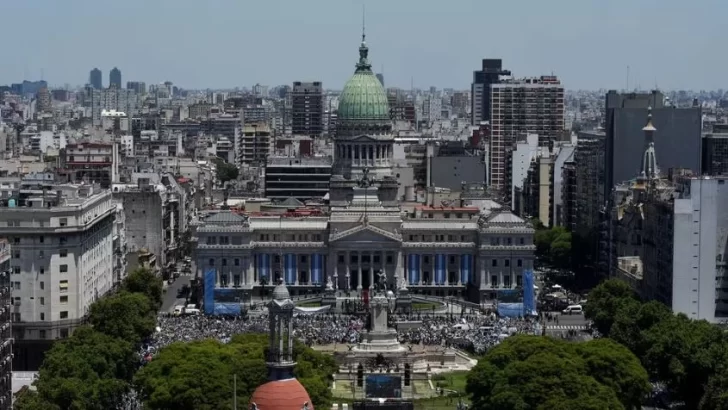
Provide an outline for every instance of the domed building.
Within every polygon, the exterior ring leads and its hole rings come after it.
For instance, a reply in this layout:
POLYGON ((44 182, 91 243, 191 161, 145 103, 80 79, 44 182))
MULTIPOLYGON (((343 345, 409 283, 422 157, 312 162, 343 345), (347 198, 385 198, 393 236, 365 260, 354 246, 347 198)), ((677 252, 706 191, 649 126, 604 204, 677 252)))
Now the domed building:
POLYGON ((250 399, 250 410, 313 410, 314 407, 307 391, 293 375, 293 370, 296 364, 293 360, 293 338, 292 319, 295 305, 285 284, 281 281, 275 288, 272 295, 273 299, 268 305, 270 322, 269 326, 270 340, 268 364, 269 374, 269 381, 257 388, 250 399))
POLYGON ((352 190, 366 173, 371 184, 378 188, 377 195, 380 200, 396 205, 397 182, 392 175, 392 163, 394 138, 392 132, 392 124, 387 96, 383 86, 372 70, 368 57, 369 51, 364 33, 359 50, 359 60, 355 67, 355 73, 346 84, 339 98, 336 134, 334 145, 334 168, 331 183, 330 201, 332 205, 344 205, 352 200, 353 194, 352 190))

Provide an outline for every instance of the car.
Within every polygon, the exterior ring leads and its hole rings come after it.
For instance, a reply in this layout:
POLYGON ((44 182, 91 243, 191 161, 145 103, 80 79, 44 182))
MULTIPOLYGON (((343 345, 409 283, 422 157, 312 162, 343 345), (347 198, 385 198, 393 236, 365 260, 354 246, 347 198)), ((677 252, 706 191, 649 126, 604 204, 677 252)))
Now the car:
POLYGON ((580 305, 569 305, 561 312, 564 314, 570 314, 568 315, 575 314, 582 314, 583 312, 583 307, 580 305))
POLYGON ((175 306, 173 310, 173 315, 175 316, 179 316, 183 314, 184 310, 184 306, 180 305, 176 306, 175 306))

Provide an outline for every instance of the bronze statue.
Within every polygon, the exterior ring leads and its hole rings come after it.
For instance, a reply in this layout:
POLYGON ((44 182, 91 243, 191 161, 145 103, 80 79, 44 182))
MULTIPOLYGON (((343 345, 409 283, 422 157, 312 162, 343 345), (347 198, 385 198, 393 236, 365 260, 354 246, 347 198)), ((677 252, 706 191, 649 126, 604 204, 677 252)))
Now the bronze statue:
POLYGON ((376 292, 386 293, 387 288, 386 279, 386 275, 381 269, 377 275, 377 280, 375 284, 374 288, 376 292))

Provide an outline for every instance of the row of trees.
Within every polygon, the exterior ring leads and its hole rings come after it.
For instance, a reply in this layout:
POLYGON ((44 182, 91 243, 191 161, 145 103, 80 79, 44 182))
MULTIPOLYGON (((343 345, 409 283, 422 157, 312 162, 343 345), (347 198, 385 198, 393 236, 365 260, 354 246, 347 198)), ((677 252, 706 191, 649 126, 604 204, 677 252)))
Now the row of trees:
POLYGON ((547 228, 542 225, 540 221, 533 219, 532 222, 536 230, 534 240, 536 247, 536 254, 540 260, 560 269, 571 269, 572 234, 562 226, 547 228))
POLYGON ((78 327, 68 339, 56 343, 46 354, 35 385, 37 391, 27 391, 20 396, 15 406, 18 410, 112 409, 116 408, 130 388, 138 363, 137 349, 141 342, 154 331, 156 314, 162 303, 162 281, 149 269, 137 269, 122 282, 120 291, 100 299, 91 305, 88 318, 88 324, 78 327))
POLYGON ((625 346, 637 356, 652 380, 664 384, 672 402, 684 403, 684 408, 706 410, 728 409, 728 335, 720 327, 704 321, 692 320, 682 314, 675 315, 663 304, 656 302, 642 303, 627 284, 616 280, 608 280, 596 287, 589 295, 585 313, 601 334, 625 346))
MULTIPOLYGON (((144 400, 145 409, 213 410, 233 408, 233 395, 237 396, 238 403, 247 403, 255 388, 267 381, 267 367, 264 359, 267 355, 268 339, 264 334, 242 334, 234 336, 230 342, 224 344, 214 339, 189 343, 175 343, 165 348, 148 364, 137 373, 134 382, 144 400), (236 381, 234 390, 233 377, 236 381)), ((303 384, 316 408, 330 408, 332 401, 330 386, 332 376, 338 369, 333 357, 315 351, 296 340, 294 344, 294 358, 297 363, 295 370, 296 377, 303 384)))
POLYGON ((611 410, 639 408, 641 402, 650 389, 648 375, 636 356, 623 346, 609 339, 598 339, 583 343, 574 343, 549 337, 520 335, 510 337, 486 354, 468 376, 466 390, 471 397, 473 409, 482 410, 550 409, 571 410, 611 410))

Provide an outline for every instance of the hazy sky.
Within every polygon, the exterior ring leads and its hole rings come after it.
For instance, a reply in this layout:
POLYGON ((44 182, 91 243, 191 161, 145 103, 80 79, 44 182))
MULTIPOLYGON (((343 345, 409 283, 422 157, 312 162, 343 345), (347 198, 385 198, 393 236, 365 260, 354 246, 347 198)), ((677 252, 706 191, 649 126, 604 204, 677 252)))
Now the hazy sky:
POLYGON ((89 69, 100 67, 107 85, 109 70, 117 65, 122 71, 122 82, 137 80, 155 83, 169 80, 185 88, 217 88, 252 85, 257 82, 273 86, 294 81, 323 80, 325 88, 341 88, 354 69, 360 39, 362 4, 366 3, 367 38, 375 71, 383 69, 386 85, 409 88, 412 78, 416 87, 467 88, 482 58, 501 58, 516 77, 556 73, 568 89, 624 88, 630 66, 630 86, 702 89, 727 87, 723 80, 728 72, 728 56, 726 52, 728 0, 717 0, 295 0, 0 0, 0 25, 4 39, 0 57, 0 84, 39 78, 43 69, 45 79, 52 85, 87 83, 89 69))

